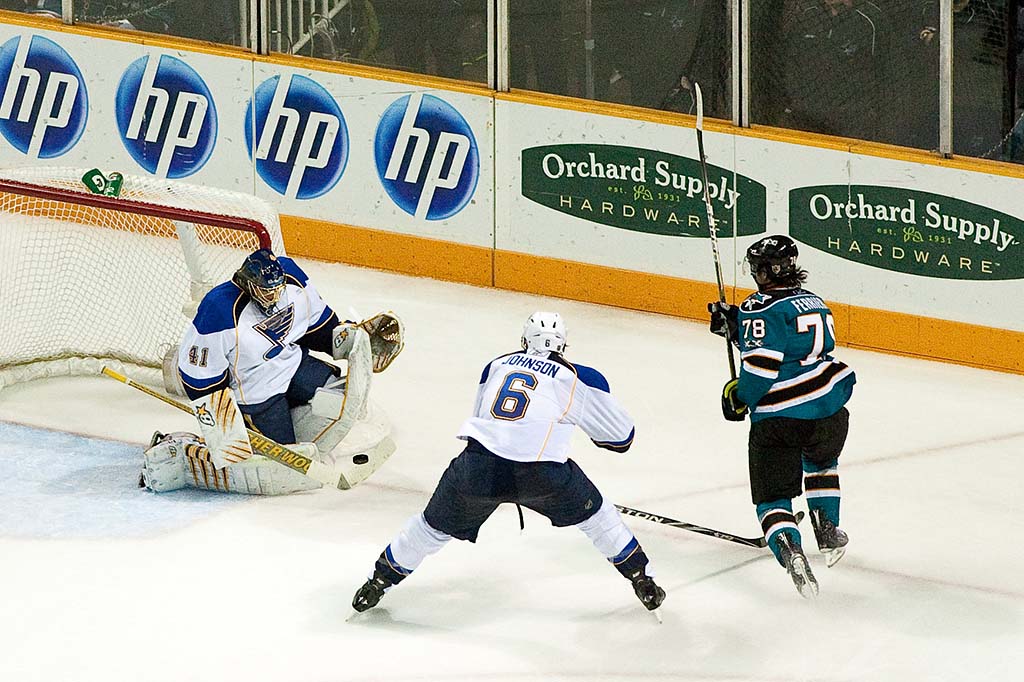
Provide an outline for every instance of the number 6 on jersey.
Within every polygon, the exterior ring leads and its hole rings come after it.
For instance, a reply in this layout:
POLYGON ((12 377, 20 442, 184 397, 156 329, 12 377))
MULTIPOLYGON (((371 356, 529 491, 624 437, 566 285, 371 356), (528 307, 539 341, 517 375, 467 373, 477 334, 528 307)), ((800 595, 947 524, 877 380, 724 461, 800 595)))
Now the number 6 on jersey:
POLYGON ((533 374, 526 372, 512 372, 507 375, 499 391, 491 408, 491 414, 497 419, 512 421, 521 419, 525 414, 530 402, 530 396, 523 388, 531 391, 536 388, 538 380, 533 374))

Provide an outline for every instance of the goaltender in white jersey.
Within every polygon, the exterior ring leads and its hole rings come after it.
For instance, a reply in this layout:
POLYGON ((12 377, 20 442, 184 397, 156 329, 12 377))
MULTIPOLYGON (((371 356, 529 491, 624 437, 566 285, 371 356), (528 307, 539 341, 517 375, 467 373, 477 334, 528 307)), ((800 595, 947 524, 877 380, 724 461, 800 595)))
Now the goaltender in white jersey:
POLYGON ((278 261, 284 274, 284 290, 272 314, 268 315, 234 281, 222 283, 205 295, 192 323, 188 326, 178 349, 177 364, 182 383, 190 399, 209 392, 211 387, 231 386, 240 406, 254 406, 286 392, 303 358, 303 351, 318 334, 339 324, 336 315, 324 301, 306 275, 289 257, 278 257, 278 261))
POLYGON ((218 285, 205 295, 179 346, 165 360, 165 382, 191 399, 202 436, 186 433, 156 434, 145 456, 142 483, 158 493, 190 485, 209 489, 258 494, 280 494, 321 487, 318 481, 252 453, 247 427, 306 456, 344 471, 350 485, 360 482, 379 467, 394 450, 386 417, 368 401, 371 373, 385 370, 403 348, 401 321, 391 313, 382 313, 361 323, 341 322, 294 260, 260 249, 249 256, 230 281, 218 285), (310 354, 312 350, 346 362, 343 368, 310 354))

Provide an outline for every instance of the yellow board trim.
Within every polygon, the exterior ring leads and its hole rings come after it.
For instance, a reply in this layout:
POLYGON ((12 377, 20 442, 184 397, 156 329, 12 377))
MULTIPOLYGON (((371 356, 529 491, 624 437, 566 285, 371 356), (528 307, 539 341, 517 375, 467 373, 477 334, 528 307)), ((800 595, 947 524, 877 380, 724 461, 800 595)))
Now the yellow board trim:
POLYGON ((412 275, 483 286, 492 286, 493 249, 367 228, 363 228, 298 217, 281 215, 282 232, 289 254, 397 272, 412 275))
POLYGON ((249 58, 256 62, 307 70, 369 79, 451 92, 458 92, 490 98, 495 93, 484 84, 396 70, 384 67, 323 60, 310 57, 279 53, 264 55, 248 54, 249 58))
MULTIPOLYGON (((707 302, 718 299, 717 286, 712 283, 463 244, 282 215, 282 226, 289 254, 450 281, 670 315, 700 321, 708 321, 707 302)), ((840 343, 846 346, 1024 375, 1024 332, 1002 329, 830 302, 840 343)), ((753 290, 727 286, 727 297, 732 303, 743 299, 753 290)))

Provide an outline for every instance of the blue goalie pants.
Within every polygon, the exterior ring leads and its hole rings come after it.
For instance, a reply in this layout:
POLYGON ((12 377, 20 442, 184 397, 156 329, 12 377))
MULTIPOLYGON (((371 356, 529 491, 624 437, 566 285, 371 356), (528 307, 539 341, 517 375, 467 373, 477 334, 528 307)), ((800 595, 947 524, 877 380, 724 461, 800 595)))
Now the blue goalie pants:
POLYGON ((290 410, 294 407, 310 402, 315 394, 316 389, 322 387, 337 374, 337 368, 309 354, 307 350, 303 348, 301 362, 291 380, 288 390, 284 393, 276 395, 261 403, 249 405, 239 405, 240 410, 249 426, 277 443, 286 444, 297 443, 290 410))

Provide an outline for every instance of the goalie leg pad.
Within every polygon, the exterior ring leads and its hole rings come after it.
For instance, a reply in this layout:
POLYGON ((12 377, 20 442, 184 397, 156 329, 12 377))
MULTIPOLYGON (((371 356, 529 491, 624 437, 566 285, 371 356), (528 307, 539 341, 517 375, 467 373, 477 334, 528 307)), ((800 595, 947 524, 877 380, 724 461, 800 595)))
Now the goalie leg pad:
POLYGON ((368 402, 365 417, 356 423, 345 438, 332 450, 322 456, 323 461, 332 464, 342 471, 350 488, 365 480, 382 466, 396 449, 395 443, 390 437, 390 424, 383 412, 372 403, 368 402))
MULTIPOLYGON (((185 442, 177 438, 175 434, 164 435, 156 433, 150 447, 144 451, 143 456, 142 483, 146 488, 154 492, 166 492, 181 489, 188 485, 188 480, 186 476, 186 459, 184 449, 185 442)), ((194 440, 198 443, 198 437, 193 436, 194 440)))
POLYGON ((307 409, 302 406, 293 409, 292 416, 297 440, 315 443, 321 452, 330 452, 345 438, 358 420, 365 417, 372 372, 372 359, 370 355, 368 336, 361 330, 357 329, 352 333, 353 345, 348 355, 346 376, 317 389, 307 409))
MULTIPOLYGON (((315 480, 278 463, 255 454, 250 460, 226 468, 231 492, 271 496, 288 494, 321 488, 322 484, 315 480)), ((289 448, 300 452, 300 445, 293 445, 289 448)))
MULTIPOLYGON (((190 487, 212 491, 264 495, 279 495, 321 488, 321 483, 273 461, 260 456, 254 456, 243 462, 223 468, 215 467, 205 446, 196 434, 178 432, 166 435, 156 434, 153 445, 145 451, 143 459, 143 484, 153 492, 165 492, 190 487)), ((290 446, 294 450, 312 459, 316 455, 316 448, 311 443, 290 446)))
POLYGON ((155 434, 151 446, 144 454, 142 481, 147 488, 155 492, 166 492, 188 487, 225 492, 232 491, 229 471, 225 468, 217 468, 213 463, 209 451, 198 435, 186 432, 176 432, 165 435, 155 434))

